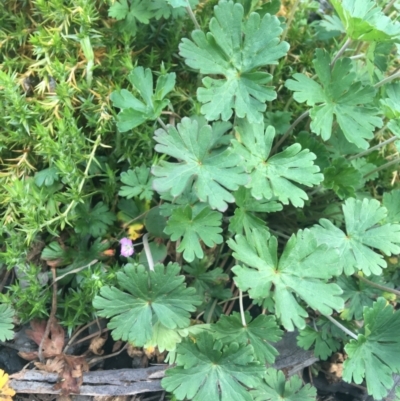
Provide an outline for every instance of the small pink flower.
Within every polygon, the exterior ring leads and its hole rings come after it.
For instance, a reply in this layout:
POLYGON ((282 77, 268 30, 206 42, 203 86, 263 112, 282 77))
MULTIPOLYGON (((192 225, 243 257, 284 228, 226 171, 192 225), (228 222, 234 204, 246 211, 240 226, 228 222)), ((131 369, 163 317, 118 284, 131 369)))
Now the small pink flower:
POLYGON ((125 257, 129 257, 130 256, 134 253, 134 249, 132 241, 128 238, 123 238, 118 242, 120 242, 121 248, 121 255, 125 257))

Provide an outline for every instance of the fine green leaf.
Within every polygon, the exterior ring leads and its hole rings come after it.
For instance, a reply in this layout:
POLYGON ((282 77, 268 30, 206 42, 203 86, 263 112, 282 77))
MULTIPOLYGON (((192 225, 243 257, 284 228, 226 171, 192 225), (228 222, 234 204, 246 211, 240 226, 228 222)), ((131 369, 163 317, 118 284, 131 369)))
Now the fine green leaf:
POLYGON ((339 158, 333 160, 330 166, 324 169, 324 180, 323 184, 325 188, 331 189, 337 194, 340 199, 344 199, 355 195, 355 190, 362 181, 362 176, 360 172, 354 167, 344 158, 339 158))
POLYGON ((400 189, 396 189, 389 192, 384 193, 382 202, 383 204, 386 208, 388 212, 387 214, 386 221, 390 223, 400 223, 400 189))
POLYGON ((197 213, 193 214, 193 209, 189 206, 174 209, 168 221, 164 232, 171 236, 172 241, 181 240, 177 252, 183 252, 183 256, 186 261, 191 262, 196 258, 203 259, 204 253, 200 241, 210 248, 217 244, 222 243, 223 237, 219 234, 223 231, 221 227, 222 214, 212 210, 207 206, 197 213))
POLYGON ((262 314, 258 316, 253 320, 248 312, 245 313, 246 327, 242 323, 240 313, 234 312, 231 316, 222 315, 220 319, 216 324, 214 328, 218 334, 217 337, 221 339, 224 343, 239 342, 237 343, 251 344, 254 349, 255 359, 264 364, 268 363, 273 364, 279 352, 268 342, 276 342, 280 340, 283 333, 279 328, 273 316, 267 316, 262 314))
POLYGON ((153 337, 154 325, 158 322, 170 330, 185 328, 190 325, 190 313, 196 310, 195 306, 201 303, 196 296, 194 288, 186 288, 184 282, 184 276, 179 276, 180 268, 179 264, 170 264, 166 267, 161 264, 155 264, 153 272, 149 272, 143 265, 126 264, 123 270, 117 273, 118 282, 123 291, 114 287, 103 286, 100 291, 100 295, 95 297, 93 304, 99 316, 111 318, 108 326, 112 331, 113 338, 131 342, 136 346, 143 346, 153 337))
POLYGON ((275 197, 284 204, 292 203, 295 207, 304 207, 304 202, 308 197, 304 190, 295 184, 296 183, 311 187, 320 183, 323 179, 323 175, 319 173, 319 167, 313 164, 316 156, 307 149, 302 150, 300 144, 293 144, 287 148, 282 152, 269 157, 275 135, 275 131, 273 127, 269 126, 264 131, 264 124, 250 124, 245 120, 241 120, 237 129, 236 140, 232 141, 233 147, 236 153, 240 155, 244 160, 246 169, 251 176, 251 180, 247 186, 251 189, 252 196, 258 200, 263 198, 268 200, 275 197))
POLYGON ((0 341, 4 342, 8 340, 12 340, 14 337, 14 329, 13 331, 14 326, 13 323, 14 311, 9 305, 5 304, 1 304, 0 307, 0 341))
POLYGON ((386 208, 382 207, 378 201, 374 199, 365 199, 362 201, 352 198, 348 198, 343 206, 343 210, 346 228, 346 233, 336 226, 330 221, 326 219, 319 220, 320 226, 315 226, 313 230, 320 244, 325 244, 339 252, 342 266, 346 275, 350 275, 359 270, 368 276, 372 273, 378 275, 382 274, 382 269, 387 266, 386 262, 381 254, 374 251, 371 247, 381 251, 386 255, 396 254, 400 253, 400 224, 382 224, 381 222, 385 219, 387 212, 386 208))
POLYGON ((228 240, 228 245, 233 251, 233 257, 250 267, 236 266, 231 270, 237 275, 234 279, 237 286, 243 291, 248 291, 252 299, 269 298, 271 291, 275 304, 276 315, 281 319, 283 326, 291 332, 295 326, 301 328, 305 327, 305 319, 308 315, 306 311, 295 298, 294 294, 305 301, 309 306, 323 314, 331 315, 333 309, 339 310, 343 308, 344 303, 340 296, 342 292, 337 284, 327 283, 325 281, 338 273, 338 257, 336 251, 327 249, 327 246, 318 246, 317 242, 310 230, 300 231, 289 239, 279 261, 277 254, 277 239, 264 230, 254 230, 251 235, 246 237, 238 235, 233 239, 228 240), (320 260, 325 261, 322 268, 320 260))
POLYGON ((345 346, 345 350, 349 357, 344 361, 343 379, 348 382, 354 381, 357 384, 361 384, 365 378, 366 380, 368 392, 375 399, 379 400, 385 397, 393 385, 392 373, 400 373, 400 336, 398 335, 400 331, 400 311, 394 311, 392 306, 383 298, 379 298, 374 304, 372 308, 366 308, 364 311, 364 325, 362 329, 362 334, 359 334, 357 340, 352 340, 345 346))
POLYGON ((129 81, 138 92, 143 100, 140 100, 129 91, 125 89, 118 90, 111 93, 110 97, 115 107, 122 109, 117 118, 117 127, 121 132, 125 132, 140 125, 148 120, 154 120, 158 118, 163 110, 170 102, 165 97, 168 93, 172 91, 175 85, 176 73, 171 73, 160 75, 157 80, 155 91, 153 92, 153 75, 150 69, 141 67, 136 67, 128 76, 129 81))
POLYGON ((208 120, 215 120, 220 118, 225 121, 230 120, 234 109, 237 116, 241 118, 246 118, 251 122, 261 123, 263 117, 263 113, 266 109, 265 101, 273 101, 276 97, 276 93, 272 87, 264 86, 273 79, 271 75, 258 69, 267 65, 278 64, 278 59, 284 57, 290 46, 285 42, 279 42, 279 36, 282 31, 278 18, 267 13, 261 20, 259 13, 251 13, 247 20, 243 21, 244 11, 242 4, 235 4, 231 1, 221 0, 214 10, 214 16, 210 22, 210 32, 206 33, 196 29, 192 34, 193 41, 183 38, 179 47, 181 56, 185 58, 186 64, 203 74, 222 75, 223 79, 212 78, 207 76, 203 80, 204 88, 197 88, 197 99, 203 104, 201 111, 208 120))
POLYGON ((230 219, 229 230, 236 234, 242 234, 243 230, 247 234, 253 229, 267 229, 265 221, 255 215, 254 212, 266 213, 270 213, 282 210, 282 205, 274 200, 267 200, 263 199, 259 200, 254 199, 251 195, 250 189, 241 187, 234 194, 237 207, 235 209, 234 216, 230 219))
POLYGON ((127 170, 129 171, 121 173, 121 182, 127 185, 122 186, 118 194, 129 199, 134 197, 138 197, 143 200, 151 200, 153 197, 152 183, 152 179, 150 176, 150 169, 143 165, 132 170, 127 170))
POLYGON ((88 203, 83 204, 79 204, 76 208, 78 218, 75 223, 75 231, 83 235, 89 234, 95 237, 100 237, 104 235, 107 231, 110 225, 112 225, 116 218, 115 214, 108 210, 108 206, 102 202, 98 202, 91 210, 88 203))
POLYGON ((311 123, 311 131, 321 136, 323 140, 327 140, 331 137, 333 120, 334 116, 348 141, 363 149, 369 148, 368 139, 372 139, 375 127, 382 127, 382 119, 377 116, 378 110, 371 106, 375 95, 375 89, 356 80, 356 73, 352 71, 352 61, 348 58, 340 58, 331 69, 330 64, 330 56, 325 50, 317 49, 313 64, 322 86, 315 81, 303 74, 294 74, 292 79, 287 80, 285 84, 287 88, 294 91, 294 99, 301 103, 305 102, 312 107, 310 111, 311 123))
POLYGON ((347 35, 352 39, 358 41, 366 41, 375 42, 391 40, 395 40, 400 38, 400 22, 394 21, 383 13, 382 9, 377 4, 375 0, 330 0, 339 16, 344 26, 347 35))
MULTIPOLYGON (((371 307, 373 304, 373 300, 377 295, 381 295, 382 291, 371 286, 363 281, 350 277, 342 276, 337 279, 337 284, 342 288, 343 292, 342 297, 346 303, 345 308, 341 313, 341 317, 346 320, 362 320, 363 312, 364 307, 371 307)), ((369 278, 371 281, 378 282, 378 276, 373 276, 369 278)))
POLYGON ((254 401, 315 401, 316 397, 316 389, 309 384, 308 384, 303 387, 303 383, 300 377, 296 375, 287 380, 283 372, 272 368, 268 368, 264 380, 257 390, 251 391, 254 401))
POLYGON ((154 188, 160 193, 168 192, 174 197, 181 195, 186 187, 190 186, 200 201, 209 203, 211 207, 225 212, 228 202, 234 202, 234 197, 228 190, 233 191, 238 189, 240 185, 246 185, 249 179, 242 167, 238 166, 241 160, 239 155, 234 154, 229 148, 225 149, 215 148, 216 144, 220 141, 231 125, 227 123, 215 123, 212 127, 184 117, 177 127, 168 126, 168 131, 161 129, 156 131, 154 139, 158 143, 154 149, 158 152, 166 154, 180 160, 179 162, 160 161, 158 165, 153 167, 152 172, 157 178, 153 182, 154 188))
POLYGON ((190 339, 186 339, 177 346, 177 355, 176 362, 177 366, 166 371, 166 376, 162 381, 162 385, 165 390, 173 393, 178 400, 188 399, 195 401, 211 400, 216 401, 254 401, 247 389, 258 387, 261 378, 265 372, 265 367, 254 360, 254 351, 252 345, 233 343, 223 346, 222 341, 215 341, 210 333, 199 333, 195 343, 190 339))

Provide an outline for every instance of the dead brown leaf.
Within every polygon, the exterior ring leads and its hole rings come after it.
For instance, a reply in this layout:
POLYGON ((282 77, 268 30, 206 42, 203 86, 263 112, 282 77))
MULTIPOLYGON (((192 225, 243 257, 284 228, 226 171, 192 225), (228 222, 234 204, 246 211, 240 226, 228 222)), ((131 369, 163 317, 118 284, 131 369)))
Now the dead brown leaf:
POLYGON ((43 370, 50 373, 56 373, 61 374, 64 368, 64 364, 65 364, 64 360, 63 355, 59 355, 61 356, 58 356, 53 359, 47 359, 45 364, 40 362, 35 362, 35 366, 40 370, 43 370))
POLYGON ((100 336, 92 339, 91 344, 90 342, 89 350, 95 354, 96 355, 101 355, 105 352, 104 351, 102 348, 108 337, 106 332, 103 336, 100 336))
POLYGON ((122 341, 116 341, 113 346, 112 349, 112 353, 114 353, 118 351, 121 347, 123 343, 122 341))
MULTIPOLYGON (((61 354, 64 347, 64 341, 65 341, 63 328, 59 325, 57 321, 53 321, 50 326, 49 334, 48 337, 44 339, 43 344, 43 351, 42 353, 45 358, 53 357, 61 354)), ((26 330, 27 336, 33 340, 36 344, 40 346, 43 337, 45 333, 47 322, 45 321, 41 321, 33 320, 31 323, 32 330, 26 330)))
POLYGON ((130 344, 128 344, 127 349, 126 349, 128 354, 131 358, 138 357, 144 356, 143 355, 143 350, 139 348, 137 348, 130 344))
POLYGON ((75 356, 67 355, 63 354, 62 356, 65 362, 64 364, 64 368, 60 375, 61 380, 55 384, 54 389, 57 390, 61 390, 61 395, 65 396, 72 393, 79 394, 80 390, 80 386, 83 381, 83 372, 87 372, 89 368, 87 363, 85 357, 81 356, 75 356))

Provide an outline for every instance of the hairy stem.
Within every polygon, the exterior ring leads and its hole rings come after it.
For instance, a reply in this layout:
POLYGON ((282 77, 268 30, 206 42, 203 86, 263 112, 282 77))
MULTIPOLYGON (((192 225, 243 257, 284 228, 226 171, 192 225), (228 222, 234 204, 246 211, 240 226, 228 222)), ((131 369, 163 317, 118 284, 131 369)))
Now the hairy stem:
POLYGON ((390 161, 378 167, 364 175, 363 178, 365 178, 368 176, 385 169, 391 166, 399 163, 400 162, 400 158, 397 158, 397 159, 390 161))
POLYGON ((148 262, 149 268, 150 271, 154 271, 154 263, 153 259, 149 245, 148 240, 148 233, 146 233, 143 237, 143 245, 146 256, 148 262))
POLYGON ((242 324, 245 328, 247 326, 246 322, 244 309, 243 304, 243 294, 241 290, 239 290, 239 301, 240 311, 242 323, 242 324))
POLYGON ((211 322, 213 314, 215 310, 217 303, 217 299, 215 298, 212 304, 207 317, 206 322, 207 324, 211 322))
POLYGON ((395 79, 400 77, 400 71, 398 71, 393 74, 385 78, 379 82, 374 85, 375 88, 378 88, 390 82, 395 79))
POLYGON ((389 139, 362 152, 358 154, 351 156, 348 160, 350 161, 369 154, 376 150, 381 148, 399 139, 398 137, 394 136, 389 139))
POLYGON ((164 130, 167 131, 168 129, 167 127, 160 117, 159 118, 158 116, 157 121, 164 130))
POLYGON ((271 152, 271 154, 277 153, 276 152, 279 147, 287 138, 291 133, 294 128, 304 119, 309 116, 309 111, 306 111, 297 118, 291 125, 285 133, 276 144, 273 148, 271 152))
POLYGON ((358 336, 333 318, 332 316, 324 315, 330 321, 344 332, 354 339, 358 340, 358 336))
POLYGON ((399 297, 400 297, 400 291, 384 286, 371 281, 360 275, 356 274, 354 276, 360 280, 366 283, 372 287, 374 287, 383 291, 392 293, 399 297))
POLYGON ((389 11, 396 1, 397 0, 391 0, 386 6, 383 10, 383 14, 384 12, 385 14, 389 11))
POLYGON ((199 30, 201 29, 201 28, 192 9, 190 5, 189 0, 186 0, 188 5, 186 7, 186 11, 194 24, 195 28, 199 30))
POLYGON ((333 67, 338 59, 339 59, 346 50, 348 47, 352 42, 352 41, 349 37, 339 50, 333 59, 330 64, 330 67, 333 68, 333 67))
MULTIPOLYGON (((300 0, 296 0, 292 7, 291 5, 291 10, 286 22, 286 26, 283 32, 281 37, 281 41, 284 41, 287 35, 295 15, 295 13, 300 2, 300 0)), ((276 65, 272 65, 270 70, 270 74, 273 75, 276 67, 276 65)))

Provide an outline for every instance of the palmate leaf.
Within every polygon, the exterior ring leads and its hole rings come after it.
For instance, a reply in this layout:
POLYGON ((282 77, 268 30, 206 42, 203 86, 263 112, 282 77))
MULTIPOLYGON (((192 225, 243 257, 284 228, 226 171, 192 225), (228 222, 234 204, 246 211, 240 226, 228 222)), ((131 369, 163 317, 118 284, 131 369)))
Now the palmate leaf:
POLYGON ((198 335, 201 331, 206 330, 210 330, 210 324, 199 324, 195 325, 182 329, 170 329, 166 327, 158 321, 158 322, 153 325, 153 331, 152 338, 143 346, 146 348, 157 347, 160 352, 162 352, 165 350, 171 352, 175 351, 177 344, 181 342, 183 338, 187 337, 189 335, 198 335))
POLYGON ((171 216, 168 221, 164 232, 171 236, 172 241, 182 240, 176 251, 183 252, 183 256, 186 261, 192 262, 196 257, 202 259, 204 254, 199 241, 203 241, 206 246, 212 247, 216 244, 222 243, 223 238, 220 234, 222 230, 221 226, 222 214, 212 210, 207 206, 203 207, 197 214, 193 213, 193 209, 189 206, 174 209, 171 216))
POLYGON ((4 341, 10 340, 14 338, 14 329, 13 331, 14 326, 13 323, 14 311, 10 306, 5 304, 1 304, 0 307, 0 341, 6 342, 4 341))
POLYGON ((158 118, 165 107, 169 104, 169 100, 164 97, 174 89, 176 76, 174 72, 161 75, 158 77, 155 90, 153 93, 153 76, 150 69, 143 70, 143 67, 136 67, 128 76, 129 81, 138 92, 143 100, 142 102, 129 91, 125 89, 112 92, 110 96, 114 106, 121 109, 117 119, 117 126, 120 132, 125 132, 140 125, 148 120, 154 120, 158 118))
POLYGON ((330 0, 339 16, 344 26, 346 32, 349 37, 354 40, 377 42, 400 39, 400 22, 394 21, 383 13, 382 9, 377 4, 375 0, 330 0))
POLYGON ((400 83, 396 82, 397 83, 392 83, 386 86, 386 97, 380 100, 382 110, 386 117, 390 119, 396 119, 400 118, 400 83))
POLYGON ((232 296, 231 289, 226 288, 226 284, 229 280, 229 276, 223 272, 222 268, 211 266, 210 261, 207 257, 204 257, 200 260, 196 259, 189 265, 183 265, 183 270, 192 278, 191 284, 196 290, 197 294, 205 299, 209 297, 214 297, 220 299, 227 299, 232 296))
POLYGON ((200 0, 147 0, 149 3, 149 7, 154 13, 154 18, 158 20, 162 18, 167 19, 172 16, 174 18, 181 16, 187 16, 187 13, 185 9, 188 5, 188 2, 192 9, 196 7, 200 0))
POLYGON ((185 58, 186 64, 204 74, 223 75, 223 79, 207 77, 203 79, 204 88, 198 88, 197 93, 198 100, 203 103, 201 110, 208 120, 215 120, 220 118, 225 121, 229 120, 234 110, 237 116, 241 118, 245 117, 251 122, 261 123, 266 106, 265 102, 276 99, 276 93, 272 87, 264 86, 273 78, 270 74, 257 70, 267 65, 278 64, 278 59, 286 55, 289 45, 285 42, 279 42, 279 36, 282 31, 281 24, 277 17, 267 14, 261 19, 259 13, 251 13, 247 20, 243 21, 244 10, 242 5, 231 1, 221 0, 218 5, 214 7, 214 16, 210 22, 210 32, 206 34, 199 30, 195 30, 192 34, 193 41, 184 38, 179 47, 181 56, 185 58))
POLYGON ((152 183, 152 177, 150 177, 150 169, 143 165, 126 172, 121 173, 121 182, 126 185, 122 186, 118 194, 129 199, 134 197, 138 197, 143 200, 151 200, 153 196, 152 183))
POLYGON ((348 198, 343 206, 343 210, 346 228, 346 233, 336 226, 330 221, 326 219, 319 220, 320 226, 315 226, 313 230, 320 244, 325 244, 332 249, 336 249, 340 253, 341 265, 346 275, 350 275, 359 270, 368 276, 371 274, 380 275, 383 269, 387 266, 386 262, 381 254, 374 251, 372 248, 379 250, 388 256, 400 253, 400 224, 382 224, 381 222, 385 219, 387 212, 386 208, 382 207, 378 201, 374 199, 365 199, 362 201, 352 198, 348 198))
POLYGON ((83 235, 89 234, 95 237, 100 237, 104 235, 107 231, 109 226, 112 225, 116 218, 115 214, 109 210, 107 205, 102 202, 98 202, 91 210, 88 203, 83 204, 79 204, 76 208, 78 218, 75 224, 75 231, 83 235))
POLYGON ((338 158, 333 160, 330 166, 324 169, 324 180, 323 184, 325 188, 333 189, 340 199, 344 199, 351 196, 355 196, 355 190, 356 188, 362 180, 363 176, 351 163, 344 158, 338 158))
POLYGON ((317 157, 307 149, 302 150, 300 144, 294 144, 285 149, 284 151, 273 156, 269 157, 275 135, 275 131, 273 127, 269 126, 264 131, 264 124, 250 124, 245 120, 241 120, 238 127, 236 136, 238 139, 231 142, 236 153, 243 157, 246 170, 251 175, 251 180, 247 186, 251 189, 252 196, 257 199, 270 199, 275 198, 284 204, 292 203, 295 207, 304 207, 304 202, 308 197, 304 190, 293 183, 296 183, 308 186, 318 185, 323 179, 323 175, 319 173, 319 167, 312 163, 317 157))
POLYGON ((124 31, 129 33, 133 35, 136 34, 137 28, 137 23, 148 24, 150 19, 155 16, 155 11, 150 8, 149 4, 149 0, 117 0, 110 6, 108 14, 111 17, 117 19, 120 23, 124 31))
POLYGON ((251 195, 250 189, 241 187, 234 194, 237 207, 235 208, 234 215, 230 220, 229 229, 232 232, 236 234, 242 234, 243 230, 247 234, 253 229, 267 229, 265 221, 256 216, 253 212, 268 213, 282 210, 282 205, 274 200, 264 200, 266 199, 258 200, 254 199, 251 195))
POLYGON ((363 334, 359 334, 357 340, 352 340, 345 346, 345 350, 349 357, 344 361, 343 379, 348 382, 353 382, 360 384, 366 379, 368 392, 375 399, 379 400, 385 397, 388 391, 393 385, 393 381, 392 374, 400 372, 400 311, 394 311, 392 306, 383 298, 379 298, 374 304, 372 308, 366 308, 364 311, 364 325, 362 330, 363 334))
POLYGON ((268 368, 262 384, 255 390, 251 391, 254 401, 314 401, 316 398, 316 389, 309 384, 308 384, 303 387, 303 383, 300 377, 296 375, 287 380, 283 372, 272 368, 268 368))
POLYGON ((352 61, 348 58, 340 58, 331 69, 329 55, 325 50, 317 49, 315 58, 313 62, 317 74, 323 86, 303 74, 294 74, 293 78, 286 81, 285 86, 294 92, 294 99, 300 103, 305 102, 312 107, 310 114, 312 121, 310 128, 316 134, 321 136, 323 140, 327 140, 331 137, 333 118, 335 117, 347 140, 365 150, 369 145, 366 139, 372 139, 374 128, 382 126, 382 119, 377 115, 379 110, 371 106, 375 95, 375 89, 371 86, 363 86, 356 78, 356 73, 352 71, 352 61))
POLYGON ((188 327, 190 323, 190 312, 196 311, 195 305, 202 303, 196 296, 195 288, 186 288, 184 282, 184 276, 179 276, 180 268, 179 264, 170 264, 166 266, 157 263, 154 268, 154 272, 150 272, 142 265, 127 264, 122 271, 117 273, 118 282, 123 291, 113 287, 102 287, 99 296, 95 297, 93 304, 99 316, 111 318, 108 326, 112 331, 112 335, 115 340, 120 339, 131 342, 138 346, 143 346, 153 337, 155 324, 158 322, 168 329, 174 330, 188 327))
POLYGON ((185 339, 177 348, 176 368, 166 370, 166 376, 162 381, 162 385, 165 390, 173 393, 178 400, 188 399, 195 401, 211 400, 216 401, 254 401, 247 389, 258 387, 261 378, 265 372, 265 367, 254 360, 254 351, 251 345, 239 344, 235 341, 225 347, 221 341, 215 341, 212 335, 208 333, 200 333, 196 338, 195 344, 191 339, 185 339))
POLYGON ((299 334, 297 338, 297 345, 306 350, 307 350, 314 346, 314 355, 320 359, 325 360, 341 347, 341 340, 346 337, 343 333, 339 331, 339 337, 334 337, 332 331, 335 331, 336 326, 334 326, 331 322, 321 318, 316 324, 317 328, 306 326, 303 330, 299 331, 299 334))
POLYGON ((247 184, 249 178, 242 167, 238 166, 241 160, 240 156, 233 153, 229 148, 225 149, 215 148, 219 144, 227 130, 232 126, 228 123, 215 123, 212 127, 194 119, 183 118, 181 123, 177 124, 177 128, 169 126, 167 132, 162 129, 156 130, 154 140, 159 143, 155 146, 155 151, 169 155, 179 160, 179 162, 172 162, 160 161, 158 165, 152 167, 152 173, 157 177, 153 182, 153 186, 157 192, 162 193, 168 192, 174 197, 181 195, 188 186, 193 187, 193 191, 200 201, 209 203, 210 207, 224 212, 227 207, 227 202, 234 202, 234 197, 229 191, 237 190, 239 186, 247 184))
POLYGON ((308 315, 304 308, 297 301, 294 294, 305 301, 309 306, 323 314, 331 315, 332 309, 341 310, 344 304, 340 296, 342 292, 338 285, 324 282, 326 280, 339 273, 338 257, 336 251, 325 246, 318 246, 317 242, 310 230, 300 231, 289 239, 279 261, 277 255, 277 239, 264 230, 253 230, 252 234, 248 236, 237 235, 234 239, 228 240, 228 245, 233 251, 233 257, 251 267, 236 265, 232 270, 236 276, 234 280, 239 289, 249 292, 250 297, 254 299, 269 297, 271 292, 275 305, 276 315, 280 318, 283 325, 289 331, 293 330, 295 325, 299 328, 305 327, 305 319, 308 315), (321 260, 325 261, 321 267, 321 260))
POLYGON ((388 212, 387 214, 386 221, 390 223, 400 223, 400 189, 396 189, 389 192, 385 192, 383 196, 383 206, 385 206, 388 212))
POLYGON ((246 327, 242 323, 240 313, 234 312, 231 316, 222 315, 220 319, 213 328, 217 333, 217 337, 225 343, 238 342, 236 343, 252 344, 254 351, 255 359, 264 364, 268 363, 273 364, 279 352, 268 342, 276 342, 280 340, 283 333, 279 328, 273 316, 267 316, 262 314, 258 316, 253 320, 248 312, 245 313, 246 327))
MULTIPOLYGON (((374 298, 378 295, 382 295, 382 291, 369 285, 363 281, 351 277, 341 276, 337 280, 337 284, 342 288, 343 292, 342 297, 346 303, 345 308, 340 315, 342 319, 349 320, 362 320, 364 307, 372 307, 374 298)), ((379 276, 373 276, 369 279, 380 284, 384 284, 379 282, 379 276)))

